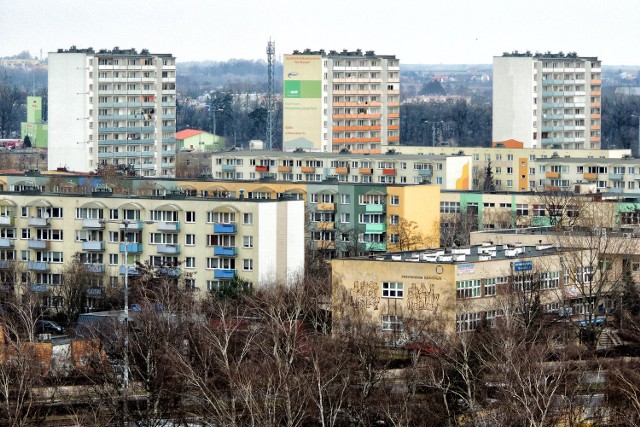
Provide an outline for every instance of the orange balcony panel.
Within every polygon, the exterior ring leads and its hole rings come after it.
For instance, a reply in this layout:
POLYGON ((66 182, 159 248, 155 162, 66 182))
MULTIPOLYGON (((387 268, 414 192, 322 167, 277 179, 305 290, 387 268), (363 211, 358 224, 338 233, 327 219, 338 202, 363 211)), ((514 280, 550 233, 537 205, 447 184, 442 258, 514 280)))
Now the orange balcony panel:
POLYGON ((597 180, 598 176, 596 173, 584 173, 583 176, 584 179, 587 180, 597 180))
POLYGON ((591 118, 601 118, 601 114, 591 114, 591 118))
POLYGON ((349 174, 349 168, 347 167, 339 167, 335 169, 337 174, 349 174))
POLYGON ((559 178, 560 176, 559 172, 546 172, 546 178, 552 178, 550 179, 559 178))
POLYGON ((373 130, 381 130, 381 125, 373 125, 375 126, 370 126, 370 129, 373 130))
POLYGON ((396 175, 396 169, 382 169, 383 175, 396 175))
POLYGON ((386 116, 389 118, 399 118, 399 113, 390 113, 386 116))
POLYGON ((373 174, 373 169, 371 168, 360 168, 359 170, 359 174, 364 175, 369 175, 373 174))
POLYGON ((601 96, 601 91, 592 91, 591 94, 593 96, 601 96))
POLYGON ((319 211, 334 211, 335 209, 335 204, 333 203, 319 203, 316 209, 319 211))
POLYGON ((390 142, 399 142, 399 136, 390 136, 386 139, 390 142))
POLYGON ((399 129, 399 125, 389 125, 388 128, 390 130, 397 130, 399 129))
POLYGON ((319 230, 330 230, 334 229, 334 225, 335 226, 333 222, 319 222, 315 224, 319 230))
POLYGON ((278 168, 278 172, 283 172, 285 173, 290 172, 292 171, 292 167, 288 166, 279 166, 278 168))
POLYGON ((334 119, 377 119, 381 118, 381 114, 333 114, 332 117, 334 119))
POLYGON ((316 168, 312 167, 305 166, 301 168, 301 172, 304 173, 314 173, 316 168))
POLYGON ((591 84, 594 85, 601 85, 602 81, 600 80, 591 80, 591 84))
POLYGON ((369 126, 334 126, 332 130, 337 132, 341 131, 367 131, 371 129, 369 126))
POLYGON ((269 170, 269 166, 256 166, 255 169, 258 172, 268 172, 269 170))
POLYGON ((591 138, 590 136, 590 141, 593 142, 600 142, 600 137, 598 136, 592 136, 591 138))
POLYGON ((318 250, 332 250, 336 248, 336 246, 335 242, 331 241, 324 240, 320 240, 315 242, 318 250))
POLYGON ((601 102, 593 102, 589 105, 592 107, 601 107, 601 102))
POLYGON ((381 142, 381 138, 379 137, 365 138, 357 138, 353 137, 355 138, 334 138, 331 142, 335 144, 348 143, 364 143, 377 142, 381 142))
POLYGON ((391 107, 395 107, 400 105, 400 103, 398 102, 388 102, 387 105, 391 107))
POLYGON ((599 125, 593 125, 589 128, 591 128, 591 130, 600 130, 601 128, 601 126, 599 125))

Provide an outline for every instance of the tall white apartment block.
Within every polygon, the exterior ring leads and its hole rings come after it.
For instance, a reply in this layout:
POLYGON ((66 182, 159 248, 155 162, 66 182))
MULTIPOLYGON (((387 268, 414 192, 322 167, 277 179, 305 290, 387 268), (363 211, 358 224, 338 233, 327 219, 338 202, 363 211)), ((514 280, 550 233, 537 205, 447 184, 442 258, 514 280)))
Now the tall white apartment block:
POLYGON ((175 176, 176 166, 176 86, 175 58, 170 54, 153 54, 144 49, 138 52, 134 49, 95 50, 72 48, 67 50, 61 49, 48 55, 49 128, 48 169, 62 168, 78 172, 95 172, 100 164, 112 164, 141 176, 175 176))
POLYGON ((494 57, 493 64, 493 142, 499 142, 513 139, 523 142, 525 148, 601 149, 601 61, 596 57, 579 57, 576 53, 538 54, 513 52, 494 57))
POLYGON ((372 51, 363 52, 359 49, 355 51, 312 51, 308 49, 284 56, 283 139, 283 151, 302 149, 307 151, 336 152, 347 150, 353 153, 380 153, 383 145, 397 145, 399 141, 400 76, 399 61, 394 55, 377 55, 372 51))

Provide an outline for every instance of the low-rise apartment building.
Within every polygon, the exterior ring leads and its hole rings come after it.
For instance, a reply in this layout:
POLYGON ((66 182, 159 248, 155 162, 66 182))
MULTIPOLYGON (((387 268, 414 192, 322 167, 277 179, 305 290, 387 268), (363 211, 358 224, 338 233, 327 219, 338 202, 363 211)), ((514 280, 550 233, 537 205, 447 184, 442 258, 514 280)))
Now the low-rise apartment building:
POLYGON ((293 280, 303 271, 305 255, 304 236, 304 202, 295 200, 275 200, 192 198, 179 193, 160 196, 132 196, 116 195, 109 191, 94 191, 87 194, 70 193, 64 194, 43 192, 37 187, 24 184, 11 191, 0 192, 0 270, 20 271, 19 279, 27 290, 47 296, 52 287, 60 284, 65 266, 73 259, 79 259, 88 271, 96 275, 94 296, 100 297, 107 286, 118 286, 126 269, 131 276, 138 274, 137 263, 146 263, 174 278, 183 286, 203 292, 216 289, 237 277, 251 282, 256 286, 276 280, 286 282, 293 280))

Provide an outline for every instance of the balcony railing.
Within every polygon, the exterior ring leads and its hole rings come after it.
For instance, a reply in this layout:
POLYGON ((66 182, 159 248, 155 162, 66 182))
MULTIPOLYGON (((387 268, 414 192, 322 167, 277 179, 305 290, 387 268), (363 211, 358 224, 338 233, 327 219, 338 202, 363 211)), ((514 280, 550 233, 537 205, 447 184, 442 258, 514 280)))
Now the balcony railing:
POLYGON ((48 269, 48 264, 45 262, 32 261, 28 261, 28 262, 27 266, 28 270, 37 271, 47 271, 48 269))
POLYGON ((41 250, 49 248, 49 241, 41 240, 31 239, 28 241, 28 245, 29 249, 32 249, 41 250))
POLYGON ((97 219, 85 218, 82 225, 83 229, 104 229, 105 225, 105 221, 101 219, 97 219))
POLYGON ((234 257, 237 255, 237 251, 236 247, 230 246, 214 246, 214 256, 229 257, 234 257))
POLYGON ((102 241, 83 241, 82 244, 82 250, 85 251, 98 251, 96 252, 104 251, 105 247, 104 242, 102 241))
POLYGON ((128 266, 121 265, 119 268, 119 273, 120 275, 124 275, 126 270, 129 276, 136 276, 140 274, 140 272, 136 267, 131 265, 126 265, 128 266))
POLYGON ((28 220, 28 226, 31 227, 40 227, 40 228, 44 227, 48 227, 50 224, 50 219, 48 218, 34 217, 30 217, 28 220))
POLYGON ((366 224, 365 225, 365 233, 382 233, 386 231, 386 224, 384 223, 368 223, 366 224))
POLYGON ((105 271, 105 265, 100 263, 87 263, 89 264, 84 264, 84 267, 85 271, 92 273, 104 273, 105 271))
POLYGON ((179 277, 182 273, 181 269, 174 267, 159 267, 156 271, 157 274, 161 276, 172 277, 179 277))
POLYGON ((29 289, 31 292, 42 293, 49 291, 50 285, 46 284, 31 284, 30 286, 29 284, 29 289))
POLYGON ((236 270, 232 269, 215 269, 214 272, 214 278, 219 279, 231 279, 235 276, 236 270))
POLYGON ((365 250, 368 251, 386 251, 386 243, 382 242, 366 242, 365 245, 365 250))
POLYGON ((319 203, 316 209, 319 211, 334 211, 335 209, 335 204, 333 203, 319 203))
POLYGON ((144 222, 142 221, 132 221, 126 224, 122 223, 119 223, 119 227, 121 230, 125 230, 125 229, 129 231, 142 230, 143 228, 144 222))
POLYGON ((180 230, 180 223, 178 222, 159 222, 158 221, 157 226, 158 231, 179 232, 180 230))
POLYGON ((235 223, 224 224, 216 223, 218 224, 214 224, 214 233, 225 234, 233 234, 237 232, 237 228, 235 223))
POLYGON ((369 204, 365 205, 365 212, 368 213, 383 213, 384 211, 384 205, 380 204, 369 204))
POLYGON ((157 246, 157 250, 159 254, 179 254, 180 252, 180 245, 172 245, 162 244, 157 246))
POLYGON ((6 238, 0 238, 0 248, 9 248, 13 247, 14 243, 13 240, 6 238))
POLYGON ((124 244, 126 243, 121 243, 120 246, 120 252, 125 252, 125 244, 126 246, 126 252, 131 253, 142 253, 142 244, 140 243, 130 243, 124 244))
POLYGON ((11 216, 0 216, 0 227, 2 227, 13 226, 15 222, 15 217, 11 216))
POLYGON ((0 260, 0 269, 9 269, 13 267, 15 261, 11 260, 0 260))

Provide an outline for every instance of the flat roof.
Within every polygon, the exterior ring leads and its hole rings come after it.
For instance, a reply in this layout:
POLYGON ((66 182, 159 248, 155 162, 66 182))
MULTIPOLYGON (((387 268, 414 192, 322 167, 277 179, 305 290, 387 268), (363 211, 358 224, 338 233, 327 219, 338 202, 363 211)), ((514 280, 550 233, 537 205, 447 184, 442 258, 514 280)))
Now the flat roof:
POLYGON ((213 153, 212 157, 228 156, 235 157, 256 157, 279 158, 319 158, 335 160, 343 159, 356 160, 366 159, 387 160, 399 159, 408 160, 418 160, 422 159, 429 160, 444 160, 450 157, 471 157, 471 154, 466 155, 462 154, 403 154, 397 151, 393 153, 366 154, 348 153, 309 152, 286 152, 270 150, 236 150, 234 151, 229 151, 213 153))

